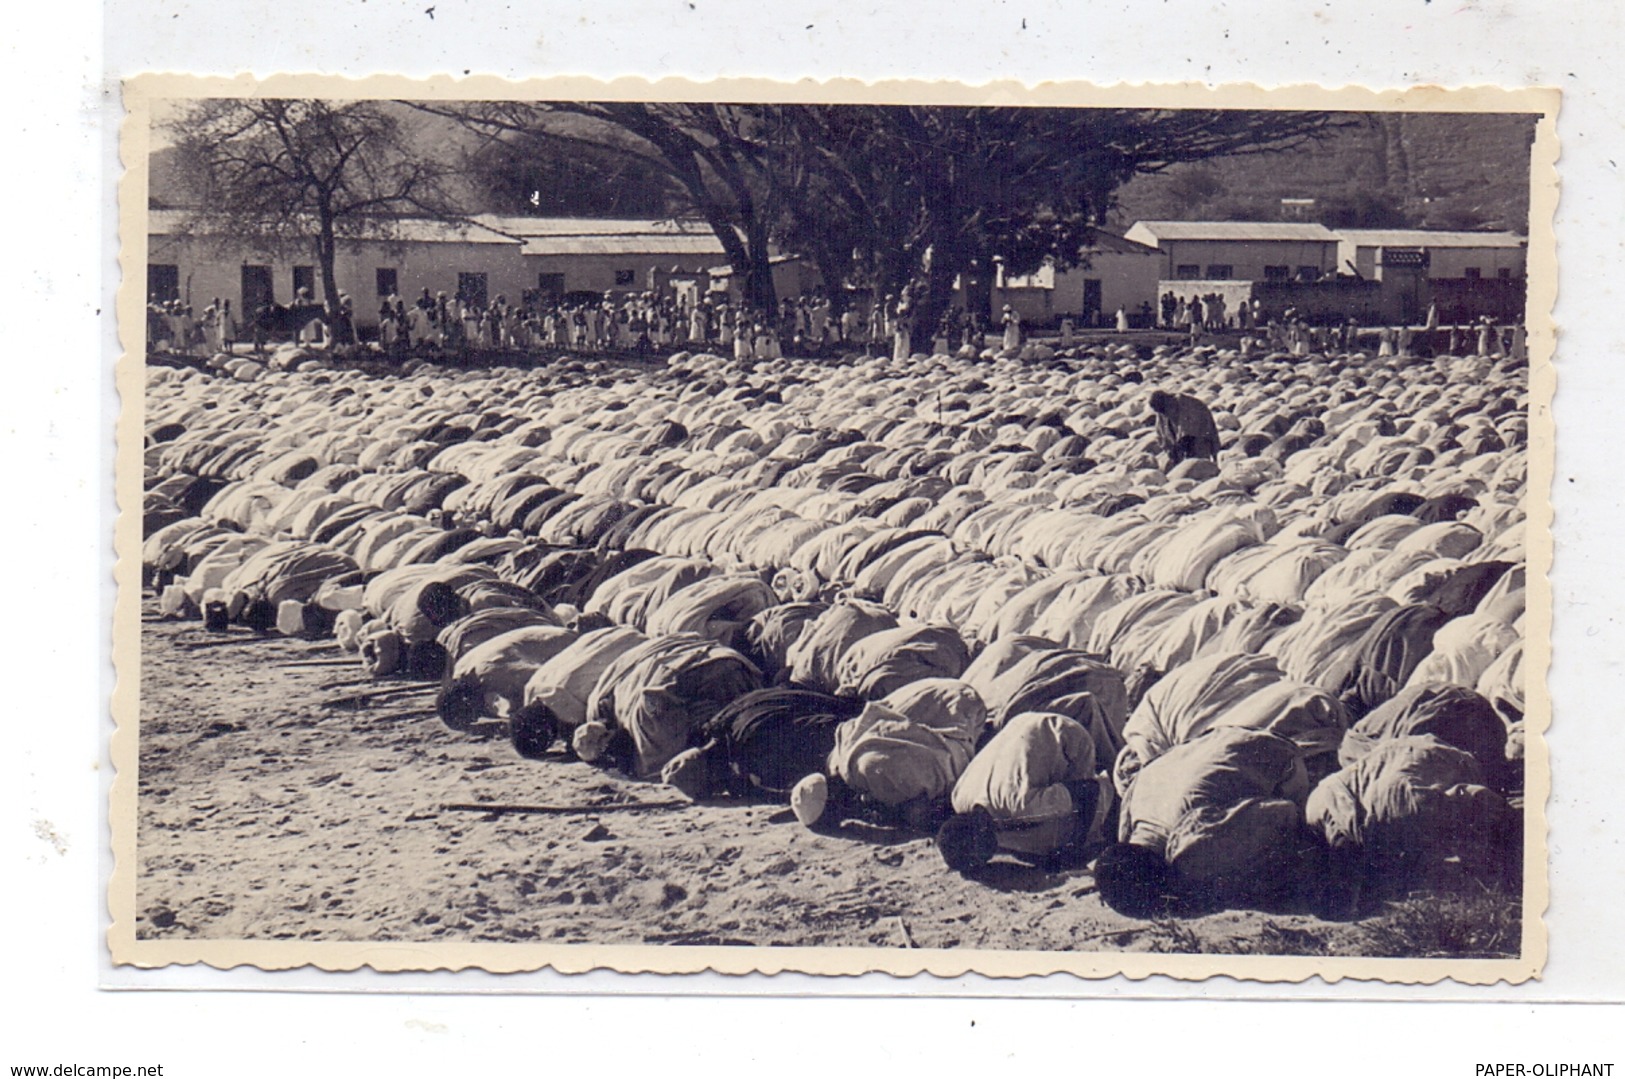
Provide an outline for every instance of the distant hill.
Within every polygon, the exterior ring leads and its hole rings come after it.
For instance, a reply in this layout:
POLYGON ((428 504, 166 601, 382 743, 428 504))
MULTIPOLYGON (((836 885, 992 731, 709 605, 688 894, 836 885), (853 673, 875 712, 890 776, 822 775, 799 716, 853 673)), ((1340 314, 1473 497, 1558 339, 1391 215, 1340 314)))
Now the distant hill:
POLYGON ((1340 227, 1408 227, 1504 229, 1528 233, 1529 159, 1535 120, 1529 115, 1349 114, 1353 123, 1310 145, 1285 153, 1235 157, 1172 167, 1162 174, 1138 177, 1120 189, 1111 223, 1125 228, 1138 220, 1280 220, 1291 215, 1282 211, 1281 199, 1314 199, 1314 205, 1301 209, 1302 218, 1340 227))
MULTIPOLYGON (((413 152, 460 164, 476 142, 474 137, 450 121, 385 101, 381 106, 401 123, 402 140, 413 152)), ((154 208, 185 208, 197 205, 200 185, 189 175, 180 151, 173 145, 164 145, 149 154, 149 204, 154 208)), ((469 214, 484 210, 483 195, 463 174, 455 174, 447 179, 447 197, 456 205, 470 205, 469 214)))

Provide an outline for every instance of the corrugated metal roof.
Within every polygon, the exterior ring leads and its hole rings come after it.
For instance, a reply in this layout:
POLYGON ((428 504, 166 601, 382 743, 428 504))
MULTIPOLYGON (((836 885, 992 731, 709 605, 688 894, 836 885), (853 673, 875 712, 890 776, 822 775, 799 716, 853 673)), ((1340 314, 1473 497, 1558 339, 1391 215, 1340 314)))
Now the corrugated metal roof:
POLYGON ((383 226, 370 238, 388 242, 445 242, 513 244, 515 239, 475 222, 443 222, 424 219, 400 219, 383 226))
POLYGON ((1171 240, 1290 241, 1305 242, 1335 242, 1338 236, 1321 224, 1286 222, 1211 222, 1189 221, 1139 221, 1126 232, 1127 239, 1143 236, 1155 242, 1171 240))
POLYGON ((528 256, 601 255, 688 255, 713 256, 723 253, 722 244, 713 236, 639 234, 592 236, 546 236, 525 238, 521 253, 528 256))
POLYGON ((1341 242, 1361 247, 1480 248, 1512 249, 1524 247, 1527 242, 1524 237, 1508 232, 1488 232, 1382 229, 1342 229, 1336 234, 1341 242))
POLYGON ((712 236, 713 232, 707 223, 697 220, 664 219, 660 220, 638 219, 531 217, 516 215, 481 214, 475 216, 475 220, 490 228, 519 238, 648 235, 672 236, 693 235, 712 236))
POLYGON ((718 255, 724 250, 709 225, 701 221, 668 219, 663 220, 537 217, 485 214, 476 219, 487 227, 523 240, 522 254, 529 256, 603 255, 718 255))
POLYGON ((1093 251, 1127 254, 1154 255, 1161 254, 1156 247, 1129 239, 1124 236, 1111 233, 1101 229, 1097 229, 1093 231, 1091 243, 1083 249, 1085 253, 1093 251))
MULTIPOLYGON (((446 243, 515 244, 518 240, 474 221, 443 221, 421 218, 379 218, 368 222, 365 231, 355 232, 353 223, 348 225, 342 239, 357 239, 387 243, 419 242, 446 243)), ((153 235, 175 235, 191 232, 209 234, 212 230, 206 217, 194 223, 188 211, 156 210, 148 214, 148 234, 153 235)))
MULTIPOLYGON (((775 265, 802 260, 802 255, 791 253, 780 253, 769 255, 769 265, 775 265)), ((734 271, 730 263, 717 266, 711 266, 706 272, 710 275, 716 277, 727 277, 732 275, 734 271)))

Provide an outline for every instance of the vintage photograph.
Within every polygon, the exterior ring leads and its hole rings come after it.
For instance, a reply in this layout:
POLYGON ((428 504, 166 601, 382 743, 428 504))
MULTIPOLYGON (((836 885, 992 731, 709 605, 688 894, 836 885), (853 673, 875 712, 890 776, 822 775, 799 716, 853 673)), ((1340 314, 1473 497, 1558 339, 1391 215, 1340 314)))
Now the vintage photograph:
POLYGON ((1398 93, 1149 88, 442 82, 143 78, 127 84, 122 209, 120 536, 111 948, 118 964, 407 969, 1053 973, 1517 982, 1544 962, 1546 723, 1557 95, 1513 90, 1398 93))

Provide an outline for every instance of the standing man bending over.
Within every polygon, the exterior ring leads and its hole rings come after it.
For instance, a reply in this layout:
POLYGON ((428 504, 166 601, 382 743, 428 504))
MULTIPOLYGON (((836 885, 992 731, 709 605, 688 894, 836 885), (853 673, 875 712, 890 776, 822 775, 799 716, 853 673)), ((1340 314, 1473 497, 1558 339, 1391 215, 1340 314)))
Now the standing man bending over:
POLYGON ((1194 458, 1215 459, 1219 448, 1218 432, 1210 411, 1199 399, 1188 395, 1174 395, 1158 389, 1151 394, 1150 407, 1155 417, 1156 430, 1161 447, 1167 458, 1166 468, 1170 469, 1182 462, 1194 458))

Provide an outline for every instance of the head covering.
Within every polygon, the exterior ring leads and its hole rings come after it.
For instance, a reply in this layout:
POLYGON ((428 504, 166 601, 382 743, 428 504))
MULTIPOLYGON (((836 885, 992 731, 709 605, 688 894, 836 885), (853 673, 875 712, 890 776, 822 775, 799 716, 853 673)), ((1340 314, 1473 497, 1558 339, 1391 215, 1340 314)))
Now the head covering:
POLYGON ((667 762, 661 772, 661 781, 673 787, 692 800, 700 800, 714 793, 716 785, 708 749, 713 747, 686 749, 667 762))
POLYGON ((1105 849, 1097 858, 1094 867, 1094 875, 1102 900, 1116 912, 1133 918, 1150 918, 1166 914, 1175 904, 1173 869, 1160 853, 1147 847, 1133 844, 1119 843, 1105 849))
POLYGON ((790 802, 792 810, 797 819, 803 826, 812 827, 822 818, 828 802, 828 781, 823 774, 816 773, 803 778, 791 791, 790 802))
POLYGON ((993 818, 985 806, 977 805, 969 813, 957 814, 943 823, 936 836, 936 845, 949 869, 961 873, 967 873, 986 864, 997 853, 998 843, 993 818))
POLYGON ((573 736, 572 743, 573 748, 580 759, 589 763, 599 760, 607 751, 612 733, 608 726, 598 720, 590 720, 579 727, 573 736))

